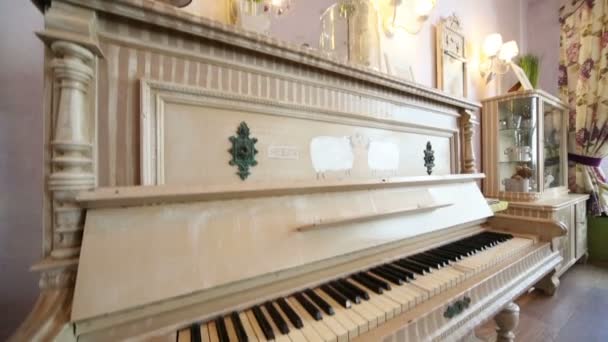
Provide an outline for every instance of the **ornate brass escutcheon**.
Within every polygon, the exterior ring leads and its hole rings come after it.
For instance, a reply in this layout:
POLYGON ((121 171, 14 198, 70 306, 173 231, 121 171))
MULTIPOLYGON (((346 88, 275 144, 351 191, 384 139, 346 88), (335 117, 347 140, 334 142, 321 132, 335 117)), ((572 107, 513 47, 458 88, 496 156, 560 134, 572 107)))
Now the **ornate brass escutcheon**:
POLYGON ((471 302, 471 301, 470 297, 466 296, 461 299, 448 306, 443 316, 448 319, 450 319, 461 313, 466 309, 468 308, 471 302))
POLYGON ((257 165, 255 157, 258 151, 255 147, 257 140, 256 138, 250 137, 250 130, 245 122, 241 122, 237 130, 237 135, 229 137, 233 147, 228 151, 232 154, 232 158, 229 163, 230 165, 239 167, 237 173, 242 180, 244 180, 250 175, 249 168, 257 165))
POLYGON ((432 144, 429 140, 426 145, 426 149, 424 151, 424 162, 425 162, 424 166, 425 166, 427 170, 427 174, 430 175, 432 174, 432 170, 435 165, 434 162, 435 158, 434 157, 434 152, 432 148, 432 144))

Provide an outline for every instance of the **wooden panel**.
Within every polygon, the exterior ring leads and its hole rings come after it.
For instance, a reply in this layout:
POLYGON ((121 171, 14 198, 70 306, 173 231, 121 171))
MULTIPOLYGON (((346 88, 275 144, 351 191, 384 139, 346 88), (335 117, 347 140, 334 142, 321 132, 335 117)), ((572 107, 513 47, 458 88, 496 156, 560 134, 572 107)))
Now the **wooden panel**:
POLYGON ((576 242, 575 255, 578 260, 587 253, 587 228, 586 205, 585 201, 575 204, 575 221, 576 233, 575 244, 576 242))
MULTIPOLYGON (((143 78, 156 81, 249 97, 259 99, 275 105, 282 104, 298 106, 311 112, 321 111, 357 115, 377 120, 388 120, 453 131, 449 148, 455 151, 460 112, 463 108, 472 109, 470 104, 459 107, 417 96, 337 74, 331 73, 302 64, 212 41, 141 25, 135 25, 123 19, 100 13, 99 22, 99 39, 105 58, 99 60, 99 75, 97 83, 98 109, 98 144, 99 186, 125 186, 142 184, 140 164, 141 154, 140 136, 142 132, 140 125, 139 81, 143 78)), ((454 165, 459 165, 459 154, 453 153, 454 165)))
POLYGON ((573 206, 569 206, 559 210, 554 213, 554 218, 559 221, 563 223, 568 227, 568 231, 567 235, 558 239, 559 243, 558 244, 559 251, 563 258, 562 264, 562 268, 564 269, 568 268, 571 264, 574 257, 574 211, 573 206))
MULTIPOLYGON (((425 112, 426 129, 420 124, 375 118, 347 113, 339 113, 267 102, 251 97, 205 91, 201 88, 189 88, 166 83, 143 81, 142 86, 142 180, 145 185, 170 184, 187 185, 244 184, 236 174, 237 167, 229 165, 231 144, 228 138, 235 135, 240 123, 245 121, 253 137, 257 139, 257 165, 251 169, 247 182, 322 181, 333 179, 351 180, 384 177, 407 177, 427 175, 423 152, 427 143, 431 141, 435 160, 432 175, 446 175, 454 172, 455 157, 452 153, 452 137, 457 133, 455 118, 425 112)), ((405 108, 395 108, 394 115, 399 117, 399 111, 407 112, 405 108)))
POLYGON ((265 274, 269 274, 354 252, 364 250, 487 217, 492 214, 474 181, 462 183, 334 193, 218 201, 111 209, 93 209, 88 212, 71 319, 77 320, 105 314, 203 290, 265 274), (390 216, 370 221, 353 222, 328 229, 297 232, 296 227, 321 220, 337 220, 367 213, 371 216, 379 211, 440 201, 454 204, 432 211, 390 216))

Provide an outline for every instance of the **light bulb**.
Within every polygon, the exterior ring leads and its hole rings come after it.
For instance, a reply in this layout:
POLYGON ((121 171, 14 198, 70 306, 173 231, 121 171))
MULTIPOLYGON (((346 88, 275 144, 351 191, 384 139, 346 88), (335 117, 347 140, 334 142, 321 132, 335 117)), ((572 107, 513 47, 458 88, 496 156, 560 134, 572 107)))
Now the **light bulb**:
POLYGON ((494 33, 489 35, 485 38, 483 45, 483 50, 486 55, 486 56, 491 57, 496 56, 496 55, 500 50, 503 43, 502 36, 498 33, 494 33))
POLYGON ((513 58, 519 54, 519 49, 517 43, 514 41, 510 41, 503 44, 498 53, 498 58, 503 61, 508 62, 512 60, 513 58))

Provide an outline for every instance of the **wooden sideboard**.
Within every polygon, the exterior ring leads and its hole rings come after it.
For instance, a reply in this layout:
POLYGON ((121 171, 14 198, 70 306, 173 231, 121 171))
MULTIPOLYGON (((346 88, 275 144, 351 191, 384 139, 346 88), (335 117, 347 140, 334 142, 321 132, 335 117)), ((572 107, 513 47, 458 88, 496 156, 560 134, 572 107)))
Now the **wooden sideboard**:
POLYGON ((558 269, 557 276, 561 275, 579 260, 586 261, 588 256, 587 243, 586 199, 590 196, 582 194, 569 194, 569 195, 552 198, 547 198, 532 202, 510 202, 507 210, 496 216, 506 215, 553 219, 562 222, 568 229, 567 235, 555 239, 554 243, 564 259, 558 269))

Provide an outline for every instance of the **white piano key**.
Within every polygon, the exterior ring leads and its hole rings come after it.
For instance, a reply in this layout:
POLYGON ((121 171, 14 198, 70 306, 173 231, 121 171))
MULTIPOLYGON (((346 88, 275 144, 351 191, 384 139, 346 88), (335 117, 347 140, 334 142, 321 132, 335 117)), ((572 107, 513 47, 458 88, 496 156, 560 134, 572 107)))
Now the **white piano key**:
POLYGON ((334 309, 337 305, 338 306, 335 317, 337 318, 346 317, 346 319, 338 320, 345 328, 349 329, 349 337, 352 338, 368 330, 368 324, 367 320, 361 317, 357 312, 353 310, 354 306, 361 305, 353 303, 350 309, 346 309, 341 306, 335 300, 326 294, 324 298, 334 309))
POLYGON ((200 324, 201 338, 202 342, 209 342, 210 340, 209 336, 208 327, 206 323, 202 324, 200 324))
POLYGON ((343 311, 348 310, 339 304, 323 291, 319 289, 315 289, 316 293, 333 307, 335 311, 335 313, 332 317, 343 327, 348 331, 349 340, 357 336, 358 336, 358 329, 357 325, 350 320, 343 311))
MULTIPOLYGON (((386 318, 386 314, 375 306, 371 304, 369 300, 363 302, 358 306, 365 311, 367 315, 372 315, 376 320, 370 320, 370 327, 380 325, 385 322, 386 318)), ((362 284, 359 283, 355 280, 351 278, 345 279, 352 284, 361 288, 366 289, 371 299, 372 294, 376 294, 374 292, 368 289, 362 284)))
POLYGON ((223 316, 224 323, 226 327, 230 341, 238 341, 238 337, 237 337, 235 329, 232 321, 229 316, 225 316, 224 318, 223 316))
POLYGON ((257 337, 258 341, 263 342, 267 341, 267 340, 263 332, 258 323, 252 310, 247 310, 245 313, 249 322, 250 326, 255 333, 256 338, 257 337))
POLYGON ((286 301, 295 312, 299 316, 302 321, 303 327, 299 329, 307 340, 312 342, 315 341, 320 341, 324 340, 317 332, 303 315, 299 313, 299 312, 296 308, 294 303, 298 301, 292 297, 290 298, 285 298, 286 301))
MULTIPOLYGON (((348 330, 341 325, 334 317, 329 315, 323 314, 323 320, 330 329, 337 337, 338 341, 347 341, 348 339, 348 330)), ((323 292, 318 289, 314 290, 312 291, 316 293, 323 292)), ((336 308, 333 309, 336 310, 336 308)))
MULTIPOLYGON (((323 320, 317 321, 315 320, 295 298, 291 297, 292 301, 290 302, 300 317, 303 319, 305 326, 307 325, 313 328, 324 342, 336 342, 337 338, 335 334, 329 329, 323 320)), ((323 318, 325 318, 325 314, 323 314, 323 318)))
POLYGON ((212 342, 219 342, 219 338, 217 332, 217 328, 215 322, 216 321, 211 321, 207 324, 209 335, 209 341, 212 342))
POLYGON ((263 305, 261 305, 260 308, 263 314, 270 325, 271 326, 275 336, 275 341, 280 342, 290 342, 291 340, 288 335, 286 335, 282 334, 278 327, 276 325, 271 316, 263 305))
POLYGON ((286 323, 289 329, 289 333, 287 334, 292 342, 306 342, 308 341, 299 329, 296 328, 291 322, 287 316, 276 302, 273 302, 275 303, 271 303, 274 305, 278 312, 286 323))
POLYGON ((245 312, 239 312, 239 317, 242 323, 244 329, 247 334, 249 342, 256 342, 260 340, 257 337, 257 335, 254 330, 250 323, 249 319, 246 314, 245 312))
POLYGON ((183 329, 178 332, 177 341, 178 342, 191 342, 191 334, 190 329, 189 327, 183 329))

